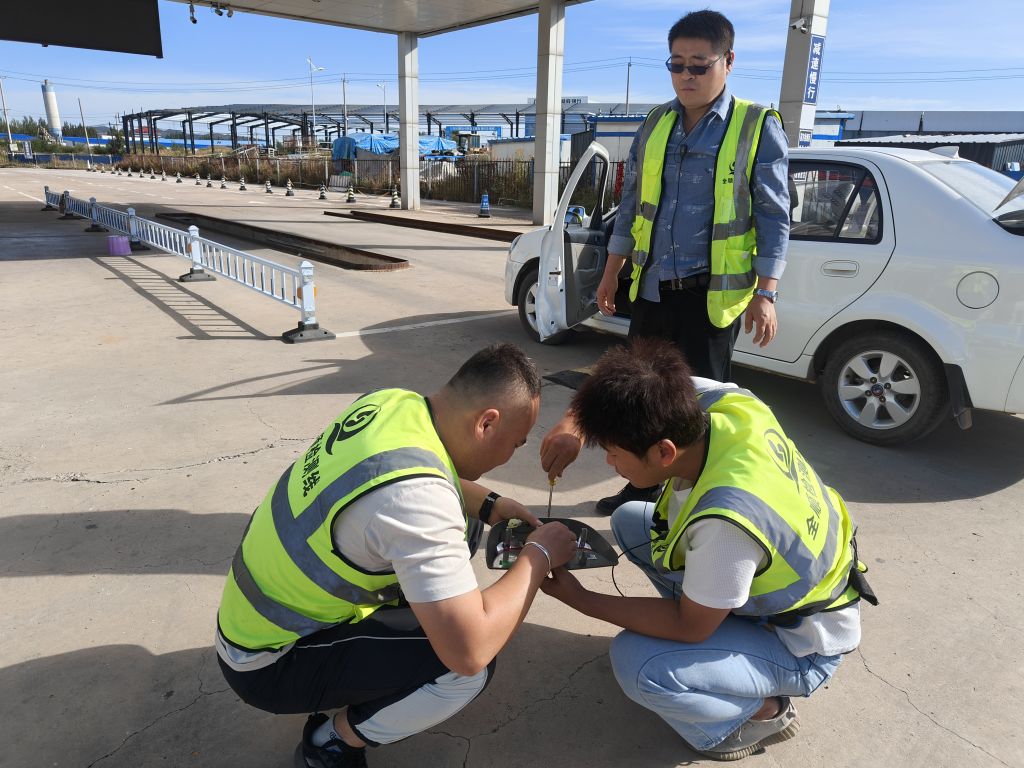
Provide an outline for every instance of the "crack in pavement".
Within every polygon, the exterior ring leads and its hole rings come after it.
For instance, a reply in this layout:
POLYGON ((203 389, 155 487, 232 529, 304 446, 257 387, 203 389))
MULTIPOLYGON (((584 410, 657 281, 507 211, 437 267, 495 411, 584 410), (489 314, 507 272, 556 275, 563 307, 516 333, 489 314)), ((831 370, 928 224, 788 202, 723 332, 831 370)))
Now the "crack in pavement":
POLYGON ((568 675, 564 683, 559 689, 549 696, 536 699, 524 707, 517 713, 508 719, 495 725, 491 730, 477 734, 472 738, 492 735, 514 722, 538 706, 555 700, 570 687, 574 678, 587 667, 597 661, 607 656, 607 652, 603 652, 582 663, 568 675))
POLYGON ((871 669, 861 649, 857 648, 857 652, 862 661, 862 665, 867 672, 880 681, 891 688, 903 694, 912 708, 936 726, 987 755, 1002 765, 1011 768, 1009 764, 974 742, 950 728, 937 721, 934 717, 917 706, 908 691, 892 683, 871 669))
POLYGON ((470 738, 440 730, 429 730, 424 733, 436 735, 442 735, 458 741, 465 742, 465 754, 462 763, 462 768, 466 768, 468 762, 470 751, 472 747, 472 743, 470 738))
POLYGON ((246 407, 254 418, 266 427, 273 432, 277 430, 274 427, 265 421, 260 414, 256 412, 251 401, 246 402, 246 407))
POLYGON ((130 732, 117 747, 88 764, 85 768, 92 768, 102 762, 113 756, 123 748, 136 736, 151 728, 164 719, 192 707, 203 698, 225 692, 229 689, 207 692, 200 691, 188 704, 160 715, 150 722, 137 730, 130 732))
MULTIPOLYGON (((207 460, 171 467, 150 467, 126 470, 126 472, 170 472, 224 462, 261 453, 278 447, 279 443, 294 442, 311 443, 314 438, 278 438, 276 441, 252 450, 218 456, 207 460)), ((121 479, 102 480, 89 477, 77 472, 63 472, 47 477, 30 477, 12 484, 13 485, 42 482, 81 482, 99 484, 113 484, 137 482, 143 482, 151 479, 146 476, 138 476, 121 479)), ((101 472, 97 475, 116 474, 113 472, 101 472)))

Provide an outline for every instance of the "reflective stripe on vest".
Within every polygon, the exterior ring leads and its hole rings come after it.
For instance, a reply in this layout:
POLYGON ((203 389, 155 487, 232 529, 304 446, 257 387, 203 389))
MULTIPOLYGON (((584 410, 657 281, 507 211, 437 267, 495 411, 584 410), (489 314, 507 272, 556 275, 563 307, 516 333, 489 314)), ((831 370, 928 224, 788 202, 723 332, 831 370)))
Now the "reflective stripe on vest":
POLYGON ((432 424, 424 398, 403 390, 383 390, 360 399, 317 439, 310 451, 285 472, 255 512, 234 558, 218 616, 223 635, 241 648, 274 648, 337 623, 358 622, 383 605, 401 597, 396 575, 392 573, 367 573, 350 563, 334 550, 332 527, 337 515, 356 499, 382 484, 419 476, 443 478, 461 499, 457 476, 432 424))
MULTIPOLYGON (((727 327, 744 311, 752 295, 757 278, 752 266, 756 248, 756 236, 752 215, 750 184, 758 145, 766 116, 772 113, 781 119, 777 112, 745 100, 733 98, 732 107, 717 157, 714 181, 714 203, 712 234, 710 241, 710 277, 708 289, 708 310, 710 322, 719 327, 727 327)), ((635 243, 629 296, 632 301, 636 300, 644 271, 649 267, 653 230, 661 195, 665 151, 678 114, 670 102, 653 109, 642 126, 637 153, 638 182, 636 211, 631 231, 635 243)))
POLYGON ((713 421, 707 463, 669 531, 667 521, 672 489, 669 483, 657 504, 652 532, 652 560, 661 572, 685 568, 685 553, 677 545, 688 526, 700 519, 720 518, 739 526, 760 544, 769 562, 754 576, 747 603, 733 611, 737 614, 784 619, 786 615, 804 615, 854 602, 858 596, 849 585, 849 572, 854 563, 853 525, 842 499, 824 484, 784 434, 768 408, 747 390, 719 388, 699 393, 698 399, 713 421))

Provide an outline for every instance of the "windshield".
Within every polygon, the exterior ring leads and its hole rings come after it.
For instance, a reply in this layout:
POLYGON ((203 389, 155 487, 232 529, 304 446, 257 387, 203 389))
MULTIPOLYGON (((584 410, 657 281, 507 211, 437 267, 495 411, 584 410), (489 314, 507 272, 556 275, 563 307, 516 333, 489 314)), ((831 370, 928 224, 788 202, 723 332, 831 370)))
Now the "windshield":
POLYGON ((1024 210, 1024 196, 1019 196, 995 212, 995 209, 1015 185, 1014 180, 993 170, 973 162, 951 160, 920 163, 920 167, 938 179, 981 209, 988 215, 1000 215, 1013 211, 1024 210))

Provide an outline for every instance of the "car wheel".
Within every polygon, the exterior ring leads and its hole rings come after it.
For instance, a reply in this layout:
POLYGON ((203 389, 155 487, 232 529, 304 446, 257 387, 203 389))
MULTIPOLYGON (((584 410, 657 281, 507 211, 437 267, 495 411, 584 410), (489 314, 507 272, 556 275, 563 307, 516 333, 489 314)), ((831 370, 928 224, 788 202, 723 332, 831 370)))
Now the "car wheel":
POLYGON ((527 270, 519 287, 517 301, 520 321, 524 329, 533 341, 554 346, 565 343, 572 332, 567 330, 550 336, 541 342, 537 328, 536 306, 538 287, 538 267, 532 267, 527 270))
POLYGON ((941 364, 924 344, 901 334, 886 332, 856 336, 840 344, 829 355, 820 382, 826 408, 844 431, 863 441, 877 445, 897 445, 919 439, 937 427, 949 405, 948 387, 941 364))

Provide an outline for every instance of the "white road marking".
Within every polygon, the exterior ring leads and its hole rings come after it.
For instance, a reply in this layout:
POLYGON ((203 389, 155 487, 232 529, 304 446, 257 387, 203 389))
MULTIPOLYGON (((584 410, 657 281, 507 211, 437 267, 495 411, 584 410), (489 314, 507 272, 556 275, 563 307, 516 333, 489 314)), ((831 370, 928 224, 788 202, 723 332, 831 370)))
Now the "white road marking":
POLYGON ((514 310, 510 309, 481 315, 433 321, 376 329, 344 332, 336 334, 337 338, 346 338, 359 337, 399 331, 412 330, 444 325, 463 323, 506 316, 514 310))
POLYGON ((30 199, 41 203, 45 202, 43 199, 35 197, 35 196, 27 194, 18 190, 15 190, 9 187, 6 188, 10 189, 23 196, 30 199))

